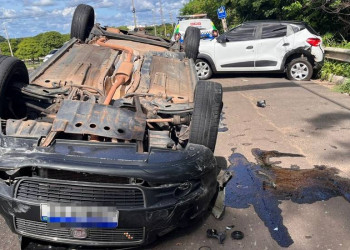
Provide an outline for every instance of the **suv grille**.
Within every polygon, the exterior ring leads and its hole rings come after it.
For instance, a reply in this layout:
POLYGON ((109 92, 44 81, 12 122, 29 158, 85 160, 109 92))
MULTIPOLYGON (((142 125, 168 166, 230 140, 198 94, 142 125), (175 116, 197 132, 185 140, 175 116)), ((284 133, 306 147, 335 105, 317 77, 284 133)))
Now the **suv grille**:
POLYGON ((130 183, 129 178, 114 176, 102 175, 85 173, 81 173, 70 171, 59 170, 49 169, 40 169, 39 172, 39 176, 43 178, 62 180, 70 181, 91 182, 97 183, 124 184, 128 184, 130 183))
POLYGON ((82 243, 85 241, 90 241, 112 243, 133 243, 142 242, 144 237, 144 229, 142 228, 124 229, 120 228, 112 229, 88 229, 88 237, 84 239, 76 239, 71 236, 70 228, 51 229, 47 227, 47 223, 43 222, 33 221, 17 218, 16 217, 15 222, 16 229, 22 234, 25 235, 32 236, 43 239, 44 238, 55 238, 59 241, 65 242, 65 240, 72 240, 79 241, 82 243), (129 237, 125 236, 129 234, 129 237))
POLYGON ((123 188, 110 185, 106 186, 102 186, 98 184, 85 183, 85 184, 69 182, 58 182, 47 180, 35 180, 23 179, 19 181, 15 196, 17 199, 41 203, 47 202, 58 203, 63 203, 86 204, 93 205, 93 204, 105 206, 113 206, 119 208, 139 208, 144 207, 144 200, 142 191, 137 188, 127 187, 123 188))

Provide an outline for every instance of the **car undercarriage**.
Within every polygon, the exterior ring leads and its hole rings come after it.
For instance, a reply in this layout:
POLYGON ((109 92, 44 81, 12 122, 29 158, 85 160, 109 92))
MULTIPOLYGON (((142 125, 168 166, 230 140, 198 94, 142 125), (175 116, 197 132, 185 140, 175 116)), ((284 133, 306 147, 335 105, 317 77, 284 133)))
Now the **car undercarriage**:
POLYGON ((221 85, 209 82, 198 82, 193 59, 188 57, 187 51, 192 48, 190 42, 185 50, 178 44, 136 32, 124 32, 114 28, 102 27, 97 23, 91 28, 91 6, 79 5, 73 18, 72 27, 72 39, 39 68, 28 76, 24 64, 17 59, 1 56, 0 61, 0 210, 11 230, 22 236, 50 242, 90 246, 135 246, 149 243, 177 227, 184 225, 206 213, 217 191, 217 166, 213 153, 215 146, 220 114, 222 106, 222 92, 221 85), (117 209, 117 226, 113 228, 94 227, 90 228, 71 226, 51 228, 52 221, 43 217, 43 206, 113 207, 117 209), (89 17, 84 25, 74 27, 83 19, 74 17, 89 17))

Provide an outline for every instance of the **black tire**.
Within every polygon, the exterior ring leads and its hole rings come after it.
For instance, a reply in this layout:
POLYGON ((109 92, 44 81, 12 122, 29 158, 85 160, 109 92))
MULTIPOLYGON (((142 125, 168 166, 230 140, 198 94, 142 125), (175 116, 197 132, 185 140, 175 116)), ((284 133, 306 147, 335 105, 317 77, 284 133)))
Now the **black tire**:
POLYGON ((313 74, 313 68, 310 62, 305 58, 300 57, 300 58, 293 59, 288 65, 287 68, 287 77, 289 80, 298 81, 309 81, 313 74), (299 69, 301 71, 298 73, 299 69))
POLYGON ((197 59, 195 65, 196 70, 198 78, 201 80, 206 80, 211 78, 213 73, 210 64, 206 61, 201 59, 197 59))
MULTIPOLYGON (((24 84, 23 85, 29 84, 29 78, 28 71, 24 63, 20 60, 14 57, 0 56, 0 118, 7 118, 9 114, 7 99, 13 97, 13 101, 17 102, 21 102, 20 98, 17 98, 16 94, 12 91, 8 92, 14 83, 24 84)), ((19 108, 20 113, 25 113, 25 109, 19 108)))
POLYGON ((190 136, 189 141, 191 143, 203 145, 207 147, 214 152, 217 138, 220 119, 220 115, 222 110, 222 97, 223 93, 221 84, 213 82, 205 81, 199 81, 196 87, 195 91, 194 106, 194 110, 192 115, 190 136))
POLYGON ((197 28, 191 26, 186 29, 186 30, 184 38, 184 46, 185 54, 187 58, 192 58, 195 62, 196 60, 199 52, 200 36, 201 38, 200 30, 197 28))
POLYGON ((317 79, 321 78, 321 68, 317 69, 313 69, 313 72, 312 79, 317 79))
POLYGON ((88 38, 91 31, 94 25, 95 17, 94 9, 91 6, 83 4, 79 4, 75 10, 72 21, 71 26, 71 33, 70 37, 79 39, 84 42, 88 38))

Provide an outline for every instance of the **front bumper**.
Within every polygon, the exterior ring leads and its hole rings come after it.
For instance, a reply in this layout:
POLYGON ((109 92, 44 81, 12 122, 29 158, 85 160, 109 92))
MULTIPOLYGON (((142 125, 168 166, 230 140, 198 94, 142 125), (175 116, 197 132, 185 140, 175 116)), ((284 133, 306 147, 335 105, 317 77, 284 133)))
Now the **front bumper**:
MULTIPOLYGON (((127 246, 144 245, 154 241, 157 237, 165 234, 177 227, 183 226, 206 212, 217 190, 215 158, 210 150, 200 145, 190 144, 185 150, 177 151, 155 149, 146 154, 136 154, 135 145, 118 145, 106 143, 93 143, 57 141, 51 148, 39 148, 33 139, 6 138, 2 136, 0 151, 0 173, 2 177, 0 181, 0 211, 12 231, 24 236, 51 242, 79 245, 94 246, 127 246), (40 220, 40 204, 51 202, 50 197, 46 191, 51 190, 49 185, 62 186, 67 190, 70 186, 110 190, 127 189, 137 189, 142 193, 143 201, 141 206, 116 206, 119 211, 119 224, 117 229, 103 229, 91 231, 91 237, 84 239, 76 239, 71 236, 69 229, 56 230, 48 229, 46 223, 40 220), (21 170, 30 167, 87 173, 141 179, 146 183, 151 183, 154 185, 101 183, 61 180, 31 176, 20 176, 21 170), (26 182, 38 189, 39 194, 32 195, 33 189, 26 191, 27 196, 19 195, 19 186, 26 182), (11 182, 5 182, 4 176, 18 176, 11 182), (189 186, 189 190, 182 192, 184 183, 189 186), (133 235, 132 239, 124 235, 133 235)), ((60 194, 65 198, 59 197, 58 202, 68 204, 84 204, 74 198, 66 199, 65 193, 60 194)), ((93 204, 88 204, 99 206, 99 202, 93 204)))

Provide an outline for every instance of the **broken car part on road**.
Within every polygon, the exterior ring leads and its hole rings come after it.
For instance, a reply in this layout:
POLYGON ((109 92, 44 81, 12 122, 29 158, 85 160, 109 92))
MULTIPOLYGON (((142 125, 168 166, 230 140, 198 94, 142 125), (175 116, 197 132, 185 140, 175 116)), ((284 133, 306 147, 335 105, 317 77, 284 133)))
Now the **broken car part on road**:
POLYGON ((206 213, 218 190, 217 173, 217 164, 213 154, 215 148, 222 105, 222 86, 216 83, 198 81, 194 65, 200 33, 192 29, 187 38, 191 41, 185 49, 178 43, 136 32, 123 31, 94 24, 94 11, 92 7, 82 4, 77 7, 73 17, 71 34, 72 39, 39 68, 29 76, 24 63, 13 57, 0 56, 0 211, 12 231, 24 237, 55 243, 61 243, 78 246, 102 246, 124 247, 145 245, 179 226, 185 226, 206 213), (89 212, 79 216, 72 215, 66 211, 87 211, 91 206, 110 215, 90 218, 89 212), (52 212, 59 207, 63 213, 58 217, 52 212), (84 221, 76 221, 76 217, 82 217, 84 221), (71 230, 79 225, 80 230, 71 230))

